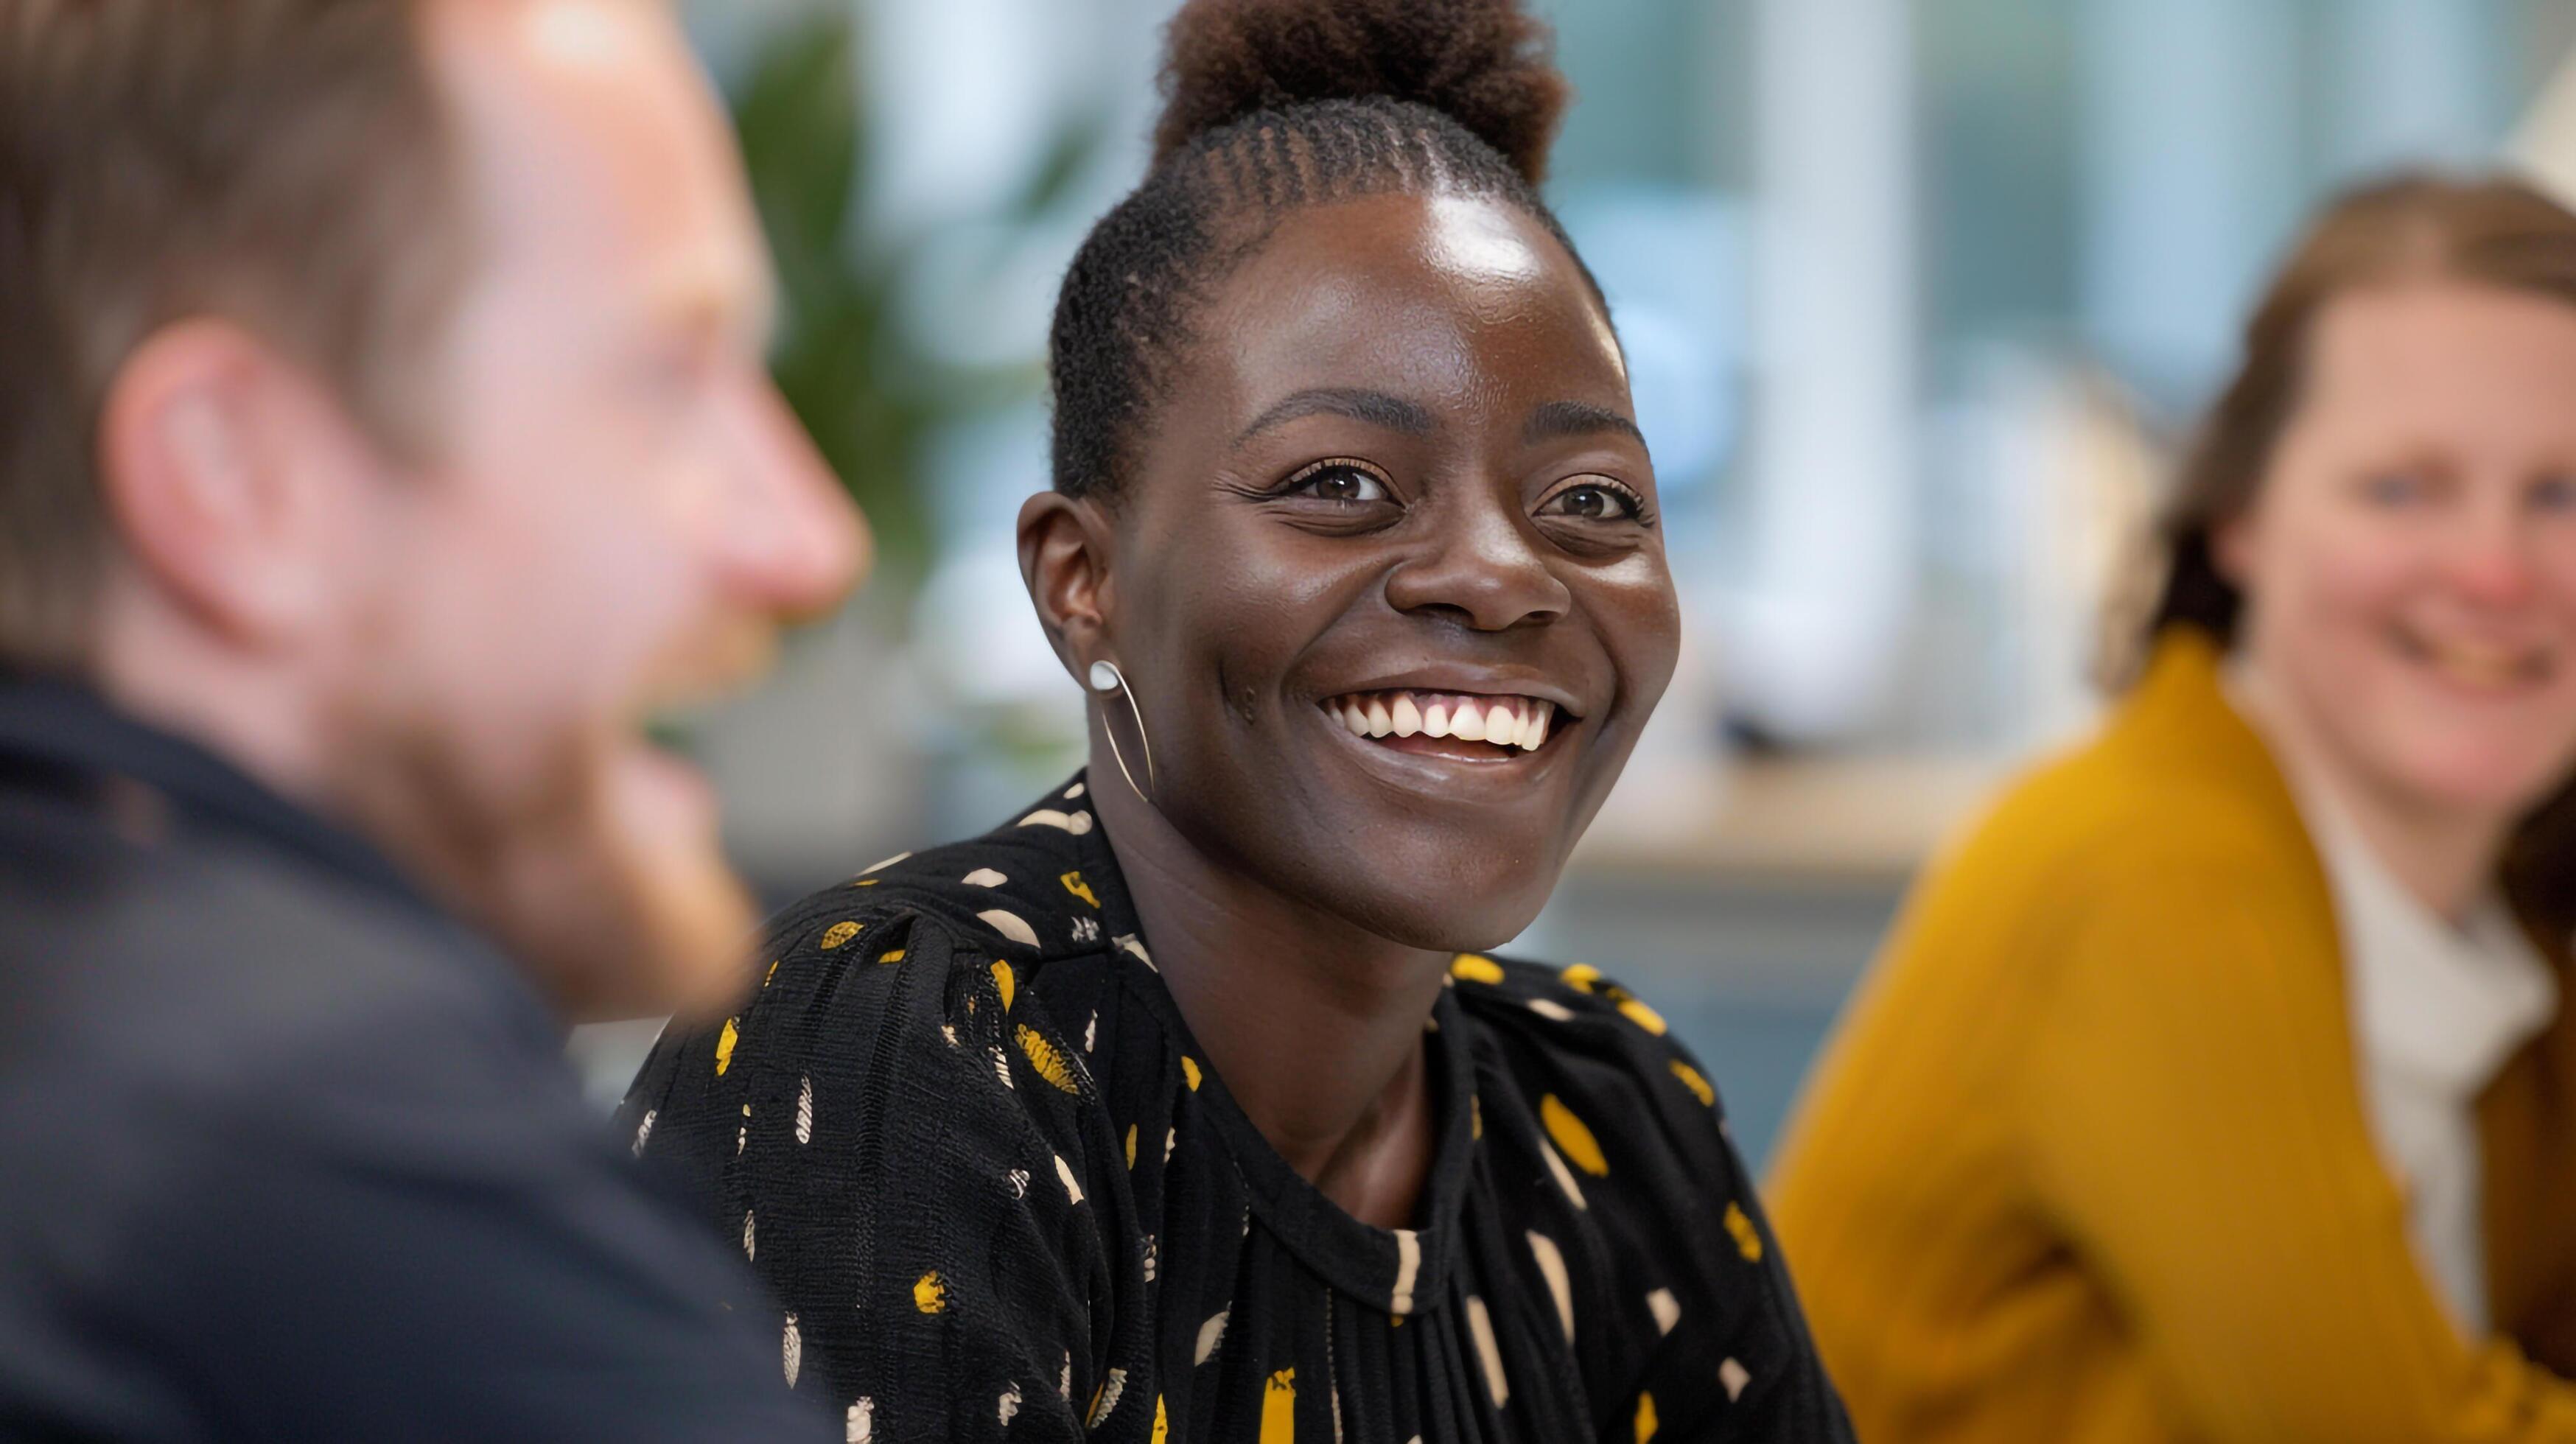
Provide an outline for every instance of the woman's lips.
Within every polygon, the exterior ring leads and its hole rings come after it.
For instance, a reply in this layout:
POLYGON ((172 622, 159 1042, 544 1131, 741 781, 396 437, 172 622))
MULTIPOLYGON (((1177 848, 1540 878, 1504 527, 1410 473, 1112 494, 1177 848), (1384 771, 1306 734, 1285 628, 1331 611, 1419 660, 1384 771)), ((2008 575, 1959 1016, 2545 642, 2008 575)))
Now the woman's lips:
POLYGON ((1501 759, 1540 748, 1548 740, 1557 710, 1554 703, 1535 697, 1396 689, 1338 695, 1319 704, 1329 718, 1355 736, 1408 751, 1476 759, 1501 759))
POLYGON ((2464 639, 2434 637, 2403 626, 2392 628, 2392 637, 2398 651, 2412 661, 2433 670, 2451 682, 2474 691, 2499 693, 2546 685, 2552 674, 2551 658, 2544 649, 2517 647, 2464 639))

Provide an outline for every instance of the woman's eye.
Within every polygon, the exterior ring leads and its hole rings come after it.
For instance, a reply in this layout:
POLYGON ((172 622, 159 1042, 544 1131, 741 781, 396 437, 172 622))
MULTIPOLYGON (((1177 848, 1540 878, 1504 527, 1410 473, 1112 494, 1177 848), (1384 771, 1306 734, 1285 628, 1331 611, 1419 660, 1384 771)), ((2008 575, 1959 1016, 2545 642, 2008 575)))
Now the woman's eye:
POLYGON ((2531 503, 2536 510, 2555 515, 2576 511, 2576 475, 2554 475, 2542 479, 2532 488, 2531 503))
POLYGON ((1640 520, 1643 514, 1642 504, 1636 496, 1623 488, 1605 483, 1578 483, 1557 493, 1541 505, 1540 514, 1595 521, 1640 520))
POLYGON ((1391 500, 1391 494, 1385 480, 1365 469, 1349 464, 1326 464, 1312 468, 1292 479, 1282 490, 1283 495, 1308 496, 1343 505, 1363 505, 1391 500))
POLYGON ((2411 505, 2427 498, 2432 490, 2428 479, 2417 471, 2386 471, 2372 474, 2363 481, 2361 492, 2365 499, 2376 506, 2399 507, 2411 505))

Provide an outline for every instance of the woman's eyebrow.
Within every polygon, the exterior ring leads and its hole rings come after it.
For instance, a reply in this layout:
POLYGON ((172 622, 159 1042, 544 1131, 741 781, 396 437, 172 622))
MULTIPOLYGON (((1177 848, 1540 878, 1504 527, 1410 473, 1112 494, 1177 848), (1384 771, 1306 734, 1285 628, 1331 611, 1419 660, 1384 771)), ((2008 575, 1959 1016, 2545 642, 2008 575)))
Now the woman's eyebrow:
POLYGON ((1542 404, 1533 410, 1524 424, 1524 441, 1532 443, 1561 438, 1588 436, 1606 432, 1621 435, 1644 445, 1644 437, 1633 421, 1608 409, 1583 402, 1560 400, 1542 404))
POLYGON ((1420 405, 1383 392, 1346 388, 1315 388, 1295 393, 1265 411, 1239 434, 1234 444, 1238 447, 1261 433, 1300 418, 1320 414, 1342 415, 1380 428, 1414 436, 1427 436, 1435 429, 1432 415, 1420 405))

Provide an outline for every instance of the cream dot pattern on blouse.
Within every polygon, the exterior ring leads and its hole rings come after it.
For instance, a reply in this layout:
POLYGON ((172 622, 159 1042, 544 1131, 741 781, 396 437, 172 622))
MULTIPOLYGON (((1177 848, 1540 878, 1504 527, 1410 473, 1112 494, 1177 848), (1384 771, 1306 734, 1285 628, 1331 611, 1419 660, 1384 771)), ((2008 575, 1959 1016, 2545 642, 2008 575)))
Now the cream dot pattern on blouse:
POLYGON ((1421 1033, 1449 1100, 1417 1228, 1373 1230, 1324 1203, 1252 1130, 1162 986, 1114 862, 1088 813, 1050 803, 981 842, 896 858, 779 921, 770 984, 712 1036, 675 1031, 655 1053, 626 1116, 635 1151, 700 1159, 710 1111, 723 1122, 724 1155, 696 1165, 727 1199, 747 1257, 780 1302, 780 1366, 801 1392, 825 1387, 851 1438, 945 1436, 950 1400, 981 1398, 995 1437, 1088 1437, 1096 1444, 1246 1439, 1268 1444, 1535 1444, 1595 1436, 1558 1382, 1579 1373, 1592 1399, 1621 1399, 1618 1436, 1701 1437, 1723 1415, 1730 1437, 1777 1441, 1848 1438, 1802 1334, 1770 1332, 1797 1312, 1764 1301, 1785 1291, 1709 1082, 1648 1007, 1589 967, 1543 970, 1481 954, 1457 954, 1421 1033), (1005 1339, 1030 1279, 1117 1281, 1104 1295, 1069 1294, 1046 1306, 1064 1317, 1112 1317, 1107 1333, 1005 1339), (932 1388, 929 1373, 877 1373, 872 1341, 964 1372, 932 1388), (1460 1211, 1469 1196, 1499 1244, 1490 1259, 1468 1245, 1460 1211), (819 1180, 875 1208, 817 1207, 819 1180), (750 1104, 775 1098, 779 1123, 753 1131, 750 1104), (1029 1350, 1046 1359, 1046 1384, 1027 1387, 1029 1350), (848 1320, 817 1340, 803 1319, 848 1320), (1051 1169, 1061 1190, 1031 1187, 1051 1169))

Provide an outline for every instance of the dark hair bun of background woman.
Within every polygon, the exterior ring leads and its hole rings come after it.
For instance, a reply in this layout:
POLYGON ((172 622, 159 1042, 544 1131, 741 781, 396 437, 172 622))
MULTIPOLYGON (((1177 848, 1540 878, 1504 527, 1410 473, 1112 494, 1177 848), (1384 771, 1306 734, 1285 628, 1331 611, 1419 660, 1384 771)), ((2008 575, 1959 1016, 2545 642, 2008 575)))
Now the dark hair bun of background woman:
POLYGON ((1168 102, 1154 136, 1157 163, 1181 149, 1195 136, 1252 114, 1309 101, 1382 97, 1438 109, 1495 148, 1533 184, 1542 177, 1551 140, 1568 97, 1567 85, 1550 60, 1548 29, 1510 0, 1187 0, 1170 24, 1163 87, 1168 102))

